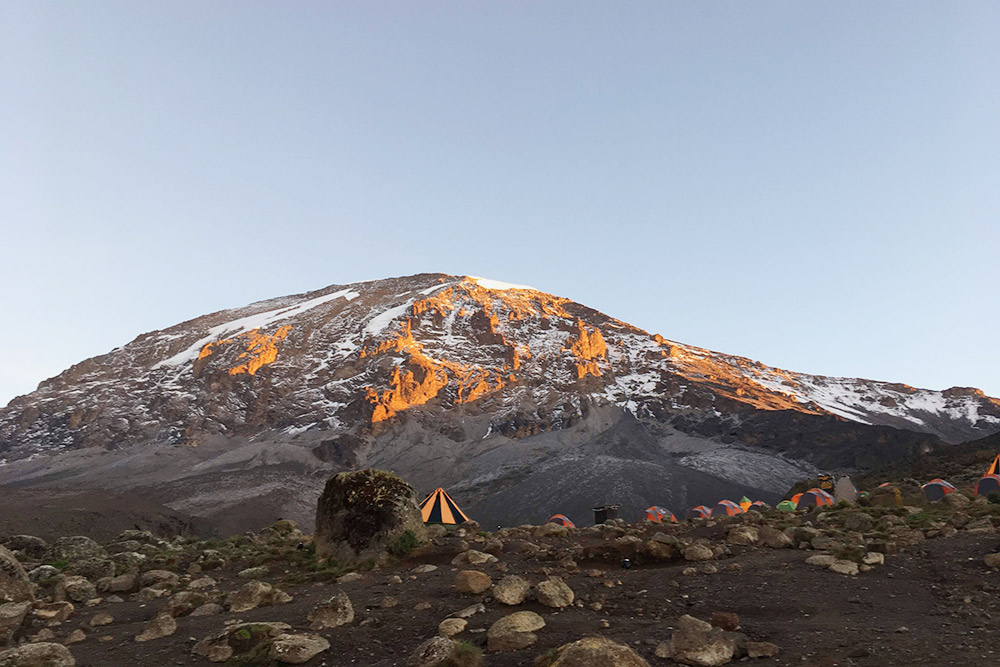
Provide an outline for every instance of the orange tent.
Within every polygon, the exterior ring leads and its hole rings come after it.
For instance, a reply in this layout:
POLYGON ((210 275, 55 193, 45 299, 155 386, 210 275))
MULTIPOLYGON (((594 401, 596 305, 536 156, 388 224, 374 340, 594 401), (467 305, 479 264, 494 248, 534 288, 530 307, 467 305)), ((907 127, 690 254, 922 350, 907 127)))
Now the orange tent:
POLYGON ((814 506, 818 507, 823 506, 833 505, 835 501, 834 497, 824 490, 817 488, 813 488, 801 494, 796 504, 796 509, 801 509, 814 506))
POLYGON ((711 516, 731 516, 743 513, 743 511, 740 505, 732 501, 726 500, 722 500, 715 505, 712 510, 711 516))
POLYGON ((1000 453, 994 460, 985 474, 988 475, 1000 475, 1000 453))
POLYGON ((712 515, 712 510, 706 506, 700 505, 690 509, 686 518, 691 519, 701 519, 708 518, 712 515))
POLYGON ((925 496, 929 500, 934 501, 942 499, 947 494, 957 491, 956 487, 941 478, 936 478, 921 486, 925 496))
POLYGON ((646 510, 645 519, 657 523, 661 523, 665 521, 677 523, 676 517, 667 509, 657 506, 652 506, 646 510))
POLYGON ((570 528, 575 528, 575 525, 569 518, 562 514, 555 514, 549 519, 547 523, 553 523, 561 525, 570 528))
POLYGON ((445 491, 439 487, 426 498, 420 505, 422 518, 425 523, 456 524, 470 520, 445 491))
POLYGON ((985 496, 994 492, 1000 492, 1000 475, 993 474, 989 474, 982 477, 977 483, 975 489, 975 494, 978 495, 985 496))

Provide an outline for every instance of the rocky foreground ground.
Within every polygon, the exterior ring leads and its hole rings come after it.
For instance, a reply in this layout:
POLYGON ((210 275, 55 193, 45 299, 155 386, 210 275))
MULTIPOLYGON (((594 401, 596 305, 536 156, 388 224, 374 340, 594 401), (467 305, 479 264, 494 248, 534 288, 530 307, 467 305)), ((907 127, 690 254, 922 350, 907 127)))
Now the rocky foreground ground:
POLYGON ((719 665, 740 661, 763 666, 989 665, 1000 657, 1000 636, 995 631, 1000 612, 1000 505, 954 493, 940 503, 897 507, 862 507, 845 504, 804 513, 754 512, 730 518, 666 524, 616 522, 578 530, 550 524, 481 532, 476 524, 431 528, 424 540, 396 539, 383 558, 356 563, 319 558, 311 537, 286 520, 258 533, 208 542, 185 536, 164 540, 146 531, 127 530, 103 545, 80 535, 47 541, 31 536, 8 536, 0 553, 0 647, 0 667, 147 665, 438 665, 719 665))

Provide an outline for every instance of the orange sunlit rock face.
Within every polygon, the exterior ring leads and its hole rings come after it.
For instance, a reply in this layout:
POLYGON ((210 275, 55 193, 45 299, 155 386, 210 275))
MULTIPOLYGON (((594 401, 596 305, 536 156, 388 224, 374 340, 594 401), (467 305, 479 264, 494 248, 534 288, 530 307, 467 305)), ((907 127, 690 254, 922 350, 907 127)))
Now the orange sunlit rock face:
POLYGON ((281 326, 274 334, 262 334, 258 328, 240 334, 235 337, 206 344, 199 353, 198 359, 201 360, 214 354, 217 348, 226 345, 241 343, 245 345, 245 351, 238 355, 237 360, 247 360, 242 363, 228 370, 228 375, 246 374, 255 375, 258 370, 264 366, 272 363, 277 359, 278 349, 277 344, 285 339, 291 329, 290 325, 281 326))
POLYGON ((578 379, 582 379, 588 375, 600 377, 602 373, 597 362, 598 359, 607 359, 607 347, 601 332, 595 328, 589 329, 581 320, 577 320, 577 336, 569 339, 570 346, 566 348, 576 359, 575 365, 578 379))
MULTIPOLYGON (((485 289, 471 281, 463 281, 457 285, 441 289, 432 295, 414 302, 410 310, 410 318, 401 322, 397 333, 376 343, 363 346, 359 354, 360 359, 387 353, 395 353, 407 356, 403 366, 395 369, 388 381, 388 388, 380 391, 370 387, 365 389, 365 398, 372 407, 371 420, 373 424, 386 420, 410 407, 424 404, 448 388, 448 396, 457 403, 467 403, 479 400, 518 381, 512 370, 518 370, 524 361, 533 358, 529 346, 510 343, 498 328, 501 322, 496 308, 506 309, 505 320, 512 321, 538 316, 569 317, 563 307, 568 300, 527 290, 494 291, 485 289), (431 357, 414 337, 412 327, 425 315, 430 315, 438 326, 449 317, 460 317, 473 329, 476 342, 482 345, 497 345, 502 347, 503 367, 492 369, 431 357)), ((606 348, 599 332, 584 330, 583 354, 606 358, 606 348)), ((591 373, 601 375, 595 361, 591 373)))
POLYGON ((423 404, 435 397, 448 382, 447 374, 419 357, 412 357, 406 369, 395 368, 389 382, 389 389, 380 394, 370 387, 366 389, 366 398, 373 407, 371 418, 372 423, 381 422, 410 407, 423 404))

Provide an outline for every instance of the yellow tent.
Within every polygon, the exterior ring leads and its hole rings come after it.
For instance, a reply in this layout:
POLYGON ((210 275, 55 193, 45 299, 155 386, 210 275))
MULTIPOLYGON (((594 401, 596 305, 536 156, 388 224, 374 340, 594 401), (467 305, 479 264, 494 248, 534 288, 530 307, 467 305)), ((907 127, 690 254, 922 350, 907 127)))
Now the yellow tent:
POLYGON ((998 455, 994 460, 985 474, 988 475, 995 474, 1000 475, 1000 455, 998 455))
POLYGON ((439 487, 426 498, 420 505, 422 518, 425 523, 456 524, 470 520, 451 498, 446 491, 439 487))

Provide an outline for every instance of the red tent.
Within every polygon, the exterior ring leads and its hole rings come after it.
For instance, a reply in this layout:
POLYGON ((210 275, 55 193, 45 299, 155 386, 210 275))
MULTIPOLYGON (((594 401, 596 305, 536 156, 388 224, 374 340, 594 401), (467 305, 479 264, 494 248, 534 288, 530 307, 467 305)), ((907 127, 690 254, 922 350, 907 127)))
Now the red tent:
POLYGON ((575 528, 575 524, 568 518, 562 514, 555 514, 549 519, 547 523, 554 523, 570 528, 575 528))

